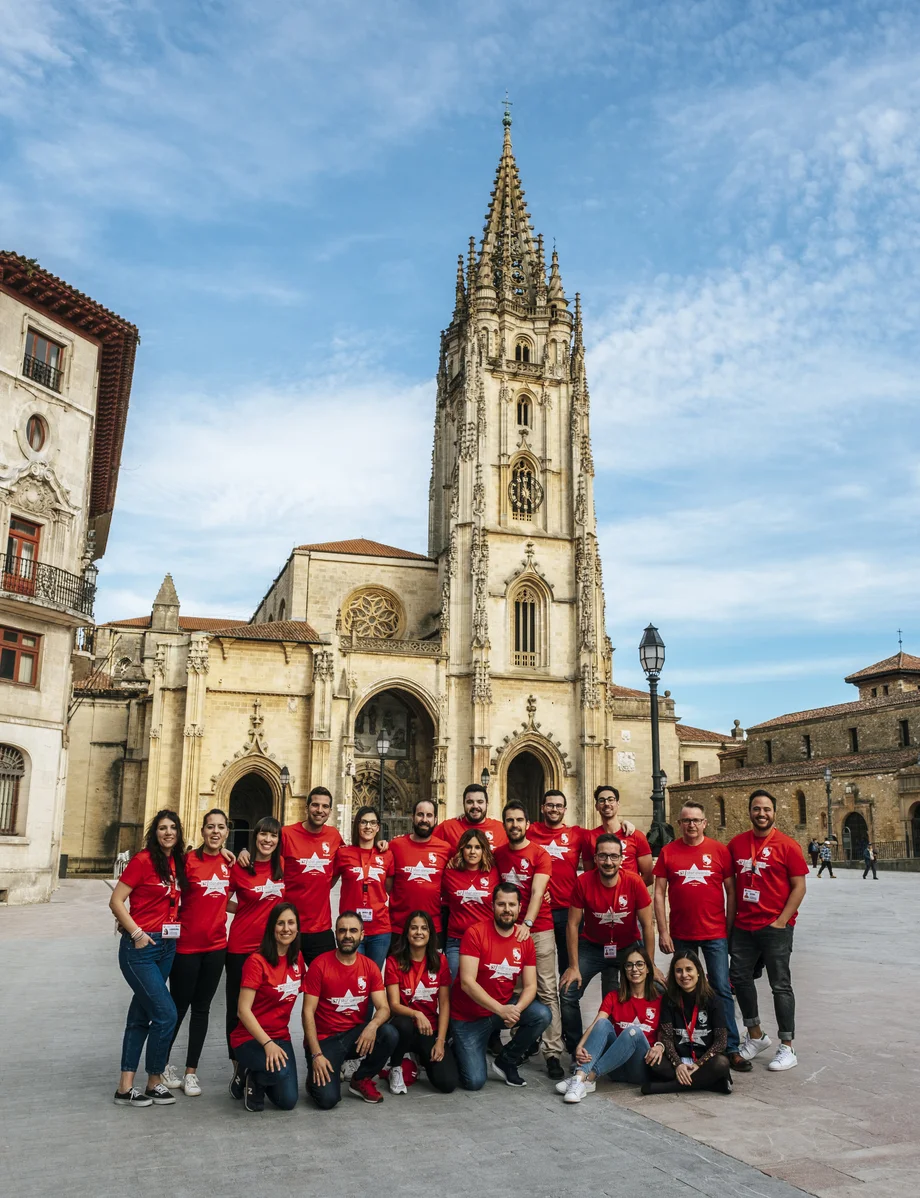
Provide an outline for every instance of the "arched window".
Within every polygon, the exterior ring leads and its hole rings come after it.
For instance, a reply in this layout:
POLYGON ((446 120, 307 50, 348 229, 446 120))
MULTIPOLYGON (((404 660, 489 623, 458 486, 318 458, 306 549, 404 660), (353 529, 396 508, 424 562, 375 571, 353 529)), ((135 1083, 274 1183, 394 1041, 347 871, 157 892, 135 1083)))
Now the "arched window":
POLYGON ((268 615, 267 622, 270 622, 268 623, 274 622, 274 613, 270 611, 268 615))
POLYGON ((516 591, 513 602, 513 662, 516 667, 534 668, 539 664, 539 637, 540 596, 533 588, 525 586, 516 591))
POLYGON ((726 816, 725 801, 720 795, 717 799, 718 808, 719 828, 726 828, 726 816))
POLYGON ((516 343, 515 350, 515 361, 525 363, 531 362, 531 348, 528 342, 520 340, 516 343))
POLYGON ((278 617, 278 621, 285 621, 286 604, 284 599, 282 599, 279 606, 278 617))
POLYGON ((402 634, 405 619, 402 606, 395 594, 381 587, 367 587, 355 592, 346 603, 343 618, 344 631, 358 637, 387 640, 396 638, 402 634))
POLYGON ((557 317, 557 309, 556 305, 550 305, 550 318, 554 321, 557 317))
POLYGON ((17 835, 21 781, 25 772, 25 764, 22 752, 11 746, 0 743, 0 835, 17 835))
POLYGON ((531 423, 531 405, 530 396, 523 395, 518 398, 517 405, 517 422, 519 426, 529 427, 531 423))
POLYGON ((797 813, 797 821, 799 825, 807 825, 807 808, 805 794, 800 790, 796 791, 797 813))
POLYGON ((512 465, 512 477, 509 486, 509 494, 513 518, 523 520, 531 520, 543 501, 543 488, 537 479, 535 466, 529 458, 520 458, 512 465))

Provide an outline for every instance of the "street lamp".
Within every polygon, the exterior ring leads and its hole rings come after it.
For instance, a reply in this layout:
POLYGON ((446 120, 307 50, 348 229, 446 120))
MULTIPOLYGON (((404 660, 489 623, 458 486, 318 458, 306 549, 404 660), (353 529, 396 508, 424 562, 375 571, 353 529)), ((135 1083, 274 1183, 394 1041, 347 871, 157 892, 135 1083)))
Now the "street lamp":
POLYGON ((385 760, 389 751, 390 743, 389 735, 386 729, 382 727, 378 735, 376 743, 376 747, 379 760, 379 777, 378 806, 379 818, 382 818, 384 795, 384 776, 385 760))
POLYGON ((827 817, 827 837, 829 841, 833 842, 832 808, 832 794, 831 790, 832 776, 831 768, 828 764, 824 770, 824 778, 826 793, 827 817))
POLYGON ((488 788, 490 780, 490 773, 487 767, 484 767, 481 773, 480 780, 481 786, 488 796, 488 788))
POLYGON ((284 825, 285 817, 286 795, 290 780, 290 771, 285 764, 280 771, 280 779, 282 788, 281 819, 282 826, 284 825))
POLYGON ((664 789, 668 776, 661 770, 660 755, 658 702, 658 683, 665 660, 665 645, 656 627, 650 624, 645 629, 639 648, 640 661, 649 683, 651 714, 652 768, 653 791, 651 796, 652 806, 652 826, 649 833, 649 842, 655 856, 671 838, 665 816, 665 796, 664 789))

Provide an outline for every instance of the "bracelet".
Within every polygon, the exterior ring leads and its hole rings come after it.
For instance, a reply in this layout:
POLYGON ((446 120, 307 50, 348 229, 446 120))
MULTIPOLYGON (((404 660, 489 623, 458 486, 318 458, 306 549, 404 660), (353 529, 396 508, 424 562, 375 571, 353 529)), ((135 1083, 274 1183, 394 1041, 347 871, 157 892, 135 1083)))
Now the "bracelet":
POLYGON ((312 1054, 311 1059, 311 1060, 315 1060, 318 1056, 319 1057, 323 1055, 322 1051, 318 1051, 318 1052, 312 1054))
POLYGON ((270 1038, 261 1044, 261 1045, 264 1049, 268 1044, 273 1043, 273 1040, 270 1038))
POLYGON ((130 934, 132 940, 135 941, 141 936, 145 935, 144 931, 139 926, 134 932, 130 934))

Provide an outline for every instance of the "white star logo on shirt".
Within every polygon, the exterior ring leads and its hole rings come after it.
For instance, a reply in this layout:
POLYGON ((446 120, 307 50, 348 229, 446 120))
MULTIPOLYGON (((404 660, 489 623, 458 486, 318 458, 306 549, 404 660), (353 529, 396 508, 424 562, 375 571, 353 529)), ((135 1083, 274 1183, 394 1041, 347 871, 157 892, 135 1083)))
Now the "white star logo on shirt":
POLYGON ((205 895, 217 894, 223 896, 227 895, 227 890, 229 883, 229 879, 215 876, 207 879, 200 879, 199 883, 203 890, 205 895))
POLYGON ((319 873, 324 874, 325 869, 331 864, 331 861, 321 858, 315 851, 310 858, 297 858, 297 863, 303 866, 302 874, 315 873, 319 873))
POLYGON ((615 912, 609 906, 606 912, 593 912, 595 917, 601 925, 617 925, 621 924, 629 912, 615 912))
POLYGON ((350 1011, 358 1012, 365 997, 360 995, 355 995, 347 988, 345 995, 341 997, 331 997, 329 1000, 336 1008, 339 1013, 350 1011))
MULTIPOLYGON (((385 872, 383 867, 368 866, 367 870, 368 880, 373 881, 378 881, 383 877, 385 872)), ((351 867, 351 870, 356 877, 364 879, 364 868, 360 867, 351 867)))
POLYGON ((513 980, 521 970, 521 966, 512 966, 506 960, 499 963, 488 963, 485 967, 491 970, 490 980, 501 979, 501 978, 513 980))
POLYGON ((684 885, 691 884, 706 884, 713 871, 708 869, 700 869, 694 862, 689 869, 680 870, 676 871, 678 875, 682 877, 684 885))
POLYGON ((471 903, 477 903, 482 904, 488 897, 488 890, 481 891, 476 889, 475 884, 471 884, 467 889, 454 891, 456 897, 460 898, 462 906, 471 903))
POLYGON ((287 976, 284 982, 274 987, 283 1000, 291 1000, 295 999, 301 988, 301 983, 300 979, 287 976))
POLYGON ((401 867, 403 871, 407 876, 407 880, 430 882, 433 874, 439 872, 437 866, 427 866, 420 862, 414 865, 401 867))
POLYGON ((752 860, 751 858, 744 858, 742 859, 737 859, 737 863, 742 873, 751 873, 755 876, 760 876, 763 870, 769 867, 770 862, 757 859, 752 860))
POLYGON ((564 859, 566 855, 570 850, 571 846, 565 845, 558 845, 555 839, 545 846, 546 851, 553 859, 564 859))
POLYGON ((530 884, 530 877, 526 873, 522 876, 517 874, 513 867, 509 872, 502 874, 503 881, 519 887, 530 884))
POLYGON ((273 897, 283 898, 283 881, 276 882, 270 879, 262 886, 253 888, 256 890, 261 891, 261 900, 273 897))
POLYGON ((411 1000, 420 1003, 431 1003, 437 994, 438 986, 425 987, 420 979, 417 984, 414 994, 411 996, 411 1000))

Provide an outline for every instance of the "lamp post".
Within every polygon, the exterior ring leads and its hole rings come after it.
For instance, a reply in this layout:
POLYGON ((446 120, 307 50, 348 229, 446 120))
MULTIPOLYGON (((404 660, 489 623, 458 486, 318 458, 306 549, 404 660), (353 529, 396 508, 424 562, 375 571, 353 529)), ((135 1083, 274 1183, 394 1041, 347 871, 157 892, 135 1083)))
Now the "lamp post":
POLYGON ((487 767, 484 767, 481 773, 480 780, 481 786, 488 796, 488 790, 490 779, 490 773, 487 767))
POLYGON ((832 793, 831 789, 832 777, 832 772, 829 765, 824 768, 824 779, 826 792, 827 822, 827 838, 832 844, 834 839, 832 820, 832 793))
POLYGON ((379 778, 378 801, 378 810, 379 818, 382 819, 384 796, 384 776, 385 760, 387 756, 390 745, 389 733, 382 727, 377 737, 376 746, 379 759, 379 778))
POLYGON ((290 771, 285 764, 280 771, 280 779, 282 788, 281 805, 281 824, 284 825, 285 819, 286 796, 288 787, 290 782, 290 771))
POLYGON ((648 680, 650 693, 652 757, 652 825, 648 836, 653 854, 657 856, 664 844, 671 840, 665 816, 665 795, 664 790, 667 780, 666 774, 661 770, 660 757, 658 704, 658 683, 665 659, 665 645, 656 627, 650 624, 645 629, 639 648, 640 662, 648 680))

